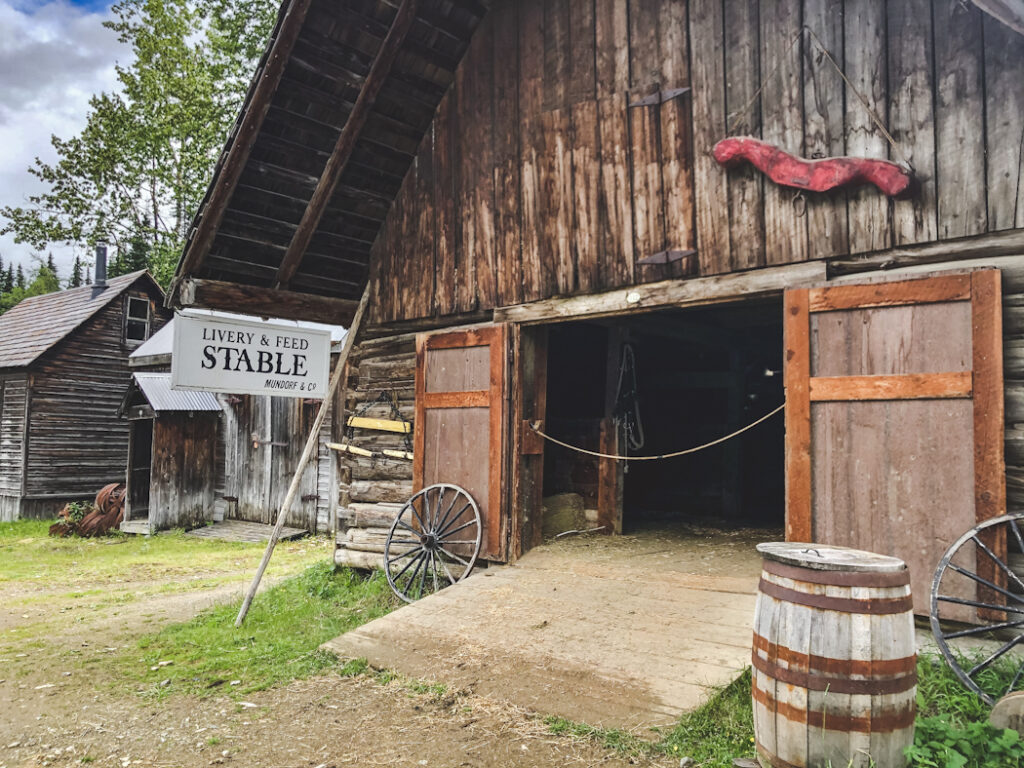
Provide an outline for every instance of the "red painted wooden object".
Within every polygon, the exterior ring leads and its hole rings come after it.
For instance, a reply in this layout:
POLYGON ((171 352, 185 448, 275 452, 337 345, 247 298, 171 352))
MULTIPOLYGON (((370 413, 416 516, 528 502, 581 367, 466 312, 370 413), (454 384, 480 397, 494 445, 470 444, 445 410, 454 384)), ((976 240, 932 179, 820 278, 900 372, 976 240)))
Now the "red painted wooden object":
POLYGON ((883 160, 843 157, 808 160, 793 155, 757 139, 748 137, 731 137, 719 141, 713 149, 715 160, 727 168, 747 160, 778 184, 818 192, 822 192, 844 186, 854 186, 871 183, 888 196, 898 196, 908 189, 911 179, 910 172, 898 164, 883 160))

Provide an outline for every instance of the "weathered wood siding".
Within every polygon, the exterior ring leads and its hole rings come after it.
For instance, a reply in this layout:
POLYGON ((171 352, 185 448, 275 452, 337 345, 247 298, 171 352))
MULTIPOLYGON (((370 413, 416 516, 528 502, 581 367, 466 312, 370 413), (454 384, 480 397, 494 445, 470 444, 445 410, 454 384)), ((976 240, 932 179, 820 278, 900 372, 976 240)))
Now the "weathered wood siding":
MULTIPOLYGON (((135 285, 94 315, 31 367, 26 481, 24 491, 26 497, 75 497, 90 498, 105 484, 124 481, 129 429, 128 422, 117 417, 117 410, 130 383, 130 373, 127 358, 133 348, 123 343, 124 313, 128 295, 150 300, 152 318, 151 333, 155 333, 170 316, 155 288, 142 279, 135 285)), ((44 503, 40 508, 41 513, 48 511, 44 503)))
POLYGON ((25 423, 25 407, 27 392, 27 374, 10 374, 0 377, 0 521, 10 521, 18 518, 19 500, 22 490, 25 423))
POLYGON ((172 413, 158 416, 154 422, 152 461, 150 476, 149 520, 152 530, 160 530, 172 527, 194 528, 212 519, 215 498, 218 415, 214 413, 191 414, 172 413))
MULTIPOLYGON (((357 567, 374 567, 380 564, 387 531, 400 507, 413 493, 413 462, 385 457, 371 458, 355 457, 343 453, 339 456, 338 537, 337 564, 357 567)), ((376 399, 382 391, 394 396, 403 417, 411 422, 414 418, 415 381, 415 335, 407 334, 360 342, 350 353, 347 380, 340 389, 344 397, 344 408, 335 425, 336 442, 345 442, 343 428, 344 418, 376 399)), ((381 431, 355 430, 351 442, 356 446, 375 451, 390 449, 405 451, 405 443, 401 434, 381 431)), ((365 415, 380 418, 393 418, 386 404, 370 405, 365 415)))
POLYGON ((772 4, 732 0, 705 0, 623 3, 616 0, 497 0, 473 39, 372 252, 375 323, 457 314, 554 296, 581 293, 684 275, 714 274, 1024 227, 1021 138, 1024 127, 1024 39, 972 6, 955 0, 786 0, 772 4), (737 134, 754 135, 807 158, 845 154, 909 161, 919 186, 907 200, 892 201, 870 188, 799 197, 747 168, 725 172, 709 154, 717 140, 737 134), (824 45, 896 141, 891 148, 868 111, 821 51, 824 45), (636 260, 660 251, 693 249, 698 255, 670 265, 642 266, 636 260), (656 106, 628 106, 655 91, 687 87, 693 90, 656 106))
MULTIPOLYGON (((281 397, 243 396, 225 406, 225 490, 238 501, 228 504, 225 514, 227 518, 270 524, 275 522, 314 421, 320 401, 281 397)), ((312 532, 328 530, 330 524, 328 502, 321 500, 321 473, 330 466, 319 458, 328 451, 325 444, 329 439, 329 432, 322 429, 317 457, 307 465, 297 497, 286 520, 286 526, 302 528, 312 532)), ((323 482, 331 483, 328 476, 323 482)))

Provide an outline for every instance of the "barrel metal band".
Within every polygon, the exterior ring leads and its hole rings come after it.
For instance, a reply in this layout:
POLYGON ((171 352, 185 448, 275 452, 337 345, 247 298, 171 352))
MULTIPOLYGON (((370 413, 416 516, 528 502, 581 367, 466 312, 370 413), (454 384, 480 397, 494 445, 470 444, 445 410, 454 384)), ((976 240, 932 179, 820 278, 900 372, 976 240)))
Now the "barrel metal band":
POLYGON ((752 665, 758 670, 769 677, 781 682, 815 691, 827 691, 839 694, 847 694, 864 695, 901 693, 912 689, 917 683, 916 670, 900 677, 857 680, 839 676, 821 674, 783 667, 765 659, 755 652, 752 656, 752 665))
POLYGON ((773 662, 785 662, 790 669, 795 667, 827 675, 872 677, 893 677, 916 673, 916 655, 898 658, 865 660, 859 659, 843 659, 799 652, 782 645, 772 642, 755 632, 753 636, 753 647, 755 651, 762 651, 767 659, 773 662))
POLYGON ((859 717, 815 710, 807 710, 778 700, 772 695, 758 687, 755 682, 752 688, 753 699, 771 712, 781 716, 792 722, 804 724, 819 729, 841 732, 876 733, 889 733, 911 727, 915 720, 916 708, 914 699, 908 699, 905 707, 882 710, 867 717, 859 717))
POLYGON ((776 755, 774 755, 758 741, 756 743, 756 749, 763 765, 766 763, 774 768, 803 768, 787 761, 776 755))
POLYGON ((830 586, 875 587, 879 588, 909 586, 909 570, 890 572, 874 572, 830 571, 802 568, 766 559, 763 563, 763 571, 778 576, 804 582, 830 586))
POLYGON ((886 615, 902 613, 912 609, 912 599, 910 595, 891 598, 866 598, 862 599, 833 597, 824 595, 806 593, 781 586, 767 580, 762 577, 759 584, 759 591, 764 594, 796 605, 855 614, 886 615))

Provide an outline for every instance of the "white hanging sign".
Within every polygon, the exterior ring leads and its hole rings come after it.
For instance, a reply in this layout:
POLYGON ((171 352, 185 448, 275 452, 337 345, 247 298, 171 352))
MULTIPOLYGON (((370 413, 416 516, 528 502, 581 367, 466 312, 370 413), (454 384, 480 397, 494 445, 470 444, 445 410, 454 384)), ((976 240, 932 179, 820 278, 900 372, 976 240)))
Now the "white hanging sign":
POLYGON ((172 389, 189 389, 234 394, 267 395, 306 398, 323 398, 328 386, 331 340, 329 331, 268 322, 246 321, 184 312, 176 314, 173 328, 172 389))

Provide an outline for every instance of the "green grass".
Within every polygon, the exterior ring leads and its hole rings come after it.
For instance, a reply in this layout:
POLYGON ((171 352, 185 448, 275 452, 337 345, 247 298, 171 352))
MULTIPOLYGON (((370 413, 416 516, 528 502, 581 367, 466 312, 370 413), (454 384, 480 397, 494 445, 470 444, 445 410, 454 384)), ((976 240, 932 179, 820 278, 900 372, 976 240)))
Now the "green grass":
MULTIPOLYGON (((918 768, 1024 768, 1024 743, 1015 732, 994 730, 987 722, 989 707, 978 697, 962 686, 951 669, 939 655, 921 655, 918 664, 918 713, 916 738, 909 765, 918 768)), ((680 758, 692 757, 701 768, 729 768, 734 758, 755 756, 751 697, 751 678, 749 669, 728 685, 721 688, 700 708, 681 717, 678 723, 657 742, 648 742, 622 731, 603 729, 555 717, 545 718, 551 733, 589 739, 606 748, 630 755, 658 753, 680 758)), ((1004 691, 1017 669, 1012 662, 996 663, 981 677, 981 686, 991 691, 1004 691)), ((980 658, 970 654, 964 661, 969 667, 980 658)))
MULTIPOLYGON (((233 627, 239 603, 215 607, 204 612, 191 621, 168 627, 139 641, 140 656, 133 679, 149 693, 159 695, 171 692, 204 695, 215 693, 244 694, 315 674, 338 664, 334 656, 318 649, 323 642, 392 610, 398 605, 380 571, 367 578, 347 568, 335 572, 329 563, 322 562, 258 595, 241 629, 233 627)), ((365 662, 342 667, 342 674, 360 674, 366 670, 365 662)))
MULTIPOLYGON (((152 537, 124 535, 118 532, 95 539, 49 537, 48 530, 53 521, 26 520, 0 524, 0 588, 6 583, 21 582, 26 586, 42 588, 67 587, 61 596, 71 599, 98 593, 105 595, 110 593, 109 587, 131 581, 152 581, 152 590, 167 592, 222 581, 225 574, 255 569, 265 545, 259 543, 236 543, 186 537, 183 530, 166 531, 152 537)), ((310 562, 312 553, 323 551, 323 539, 307 539, 290 542, 281 542, 275 551, 274 566, 275 570, 310 562)))

